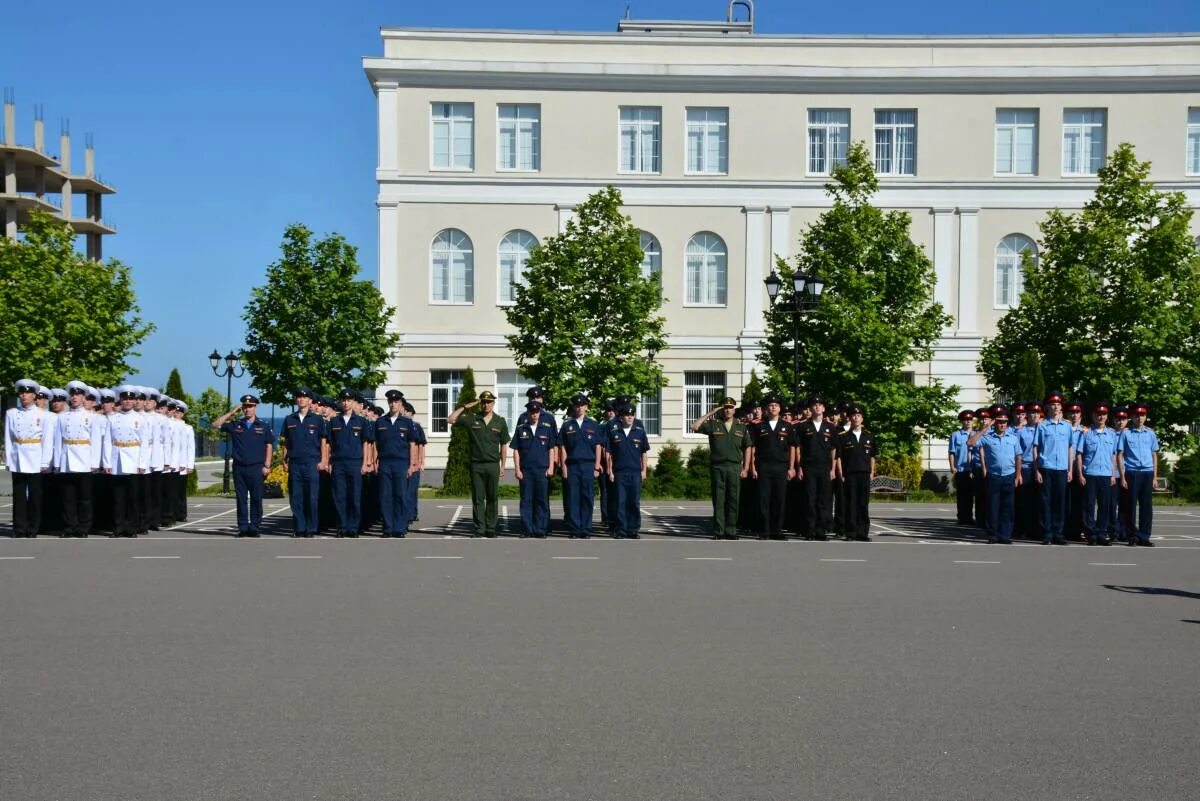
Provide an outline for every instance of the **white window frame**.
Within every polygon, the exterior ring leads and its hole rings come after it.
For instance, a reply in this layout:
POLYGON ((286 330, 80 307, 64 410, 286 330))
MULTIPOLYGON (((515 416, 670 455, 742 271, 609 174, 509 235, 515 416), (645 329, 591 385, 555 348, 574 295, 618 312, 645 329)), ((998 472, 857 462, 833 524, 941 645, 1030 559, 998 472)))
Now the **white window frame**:
MULTIPOLYGON (((656 175, 661 174, 662 164, 662 106, 653 106, 628 105, 618 107, 618 135, 617 139, 618 173, 629 175, 656 175), (622 113, 626 110, 650 111, 657 112, 657 121, 649 122, 640 119, 627 123, 636 127, 640 133, 643 126, 651 127, 655 130, 654 143, 654 151, 652 155, 653 169, 628 169, 622 159, 622 142, 626 123, 622 118, 622 113)), ((636 155, 634 160, 638 164, 644 164, 640 144, 643 138, 639 135, 634 138, 636 155)))
POLYGON ((1011 233, 1002 238, 996 245, 993 255, 994 282, 994 309, 1011 309, 1017 307, 1023 290, 1023 253, 1031 249, 1035 265, 1038 257, 1037 243, 1032 237, 1019 233, 1011 233), (1009 289, 1011 300, 1004 302, 1000 293, 1002 271, 1010 271, 1011 285, 1009 289), (1002 268, 1001 260, 1012 260, 1002 268))
POLYGON ((1103 108, 1079 107, 1063 109, 1061 164, 1063 177, 1096 177, 1107 161, 1107 109, 1103 108), (1069 132, 1078 132, 1080 142, 1079 153, 1080 171, 1068 171, 1067 137, 1069 132), (1101 122, 1068 122, 1067 117, 1073 112, 1098 112, 1101 116, 1101 122), (1100 137, 1100 151, 1099 162, 1092 170, 1091 153, 1097 130, 1100 137))
POLYGON ((496 158, 497 172, 536 173, 540 171, 541 144, 540 140, 541 130, 540 124, 541 112, 540 104, 505 103, 497 105, 497 119, 496 158), (506 166, 503 161, 503 145, 506 123, 511 123, 513 128, 514 146, 513 153, 515 166, 506 166), (529 139, 530 166, 521 166, 522 139, 529 139), (504 117, 504 109, 513 109, 516 116, 504 117), (523 130, 523 122, 528 124, 527 129, 523 130), (529 112, 531 116, 524 116, 522 112, 529 112))
POLYGON ((435 391, 440 390, 446 390, 448 394, 448 404, 446 418, 440 418, 445 420, 453 410, 460 394, 465 376, 465 369, 450 368, 452 369, 430 369, 427 373, 429 406, 427 432, 428 436, 448 439, 451 435, 451 429, 448 424, 445 432, 436 431, 436 419, 434 415, 435 391), (434 382, 434 373, 449 373, 457 376, 457 384, 453 379, 449 382, 434 382))
POLYGON ((474 171, 475 160, 474 121, 474 102, 430 102, 429 161, 431 171, 468 172, 474 171), (465 166, 455 164, 454 144, 456 140, 455 128, 465 124, 470 128, 468 162, 465 166), (448 164, 439 166, 436 162, 436 132, 440 122, 447 128, 447 152, 448 164), (435 110, 440 106, 467 109, 469 117, 463 118, 456 117, 453 110, 449 118, 435 116, 435 110))
POLYGON ((662 436, 662 392, 661 387, 657 389, 653 398, 647 394, 640 397, 638 407, 639 417, 642 421, 648 436, 653 438, 662 436), (648 406, 656 409, 656 414, 657 430, 651 430, 650 420, 645 411, 648 406))
POLYGON ((996 119, 994 131, 994 150, 993 157, 994 175, 999 176, 1031 177, 1038 175, 1038 133, 1040 114, 1038 109, 1007 107, 996 109, 996 119), (1030 171, 1026 172, 1017 169, 1019 151, 1018 132, 1027 130, 1031 132, 1030 171), (1000 145, 1001 130, 1008 131, 1010 136, 1008 157, 1011 169, 1006 171, 999 170, 1000 145), (999 118, 1001 114, 1032 114, 1032 122, 1025 121, 1001 122, 999 118))
POLYGON ((729 284, 729 247, 723 238, 711 231, 698 231, 688 239, 684 252, 683 289, 684 307, 713 308, 724 308, 728 306, 729 284), (706 297, 709 281, 706 280, 708 271, 715 267, 709 264, 709 257, 722 257, 724 262, 720 266, 723 277, 723 283, 718 290, 718 295, 724 295, 718 303, 710 298, 699 301, 692 301, 690 292, 691 276, 690 260, 693 255, 691 246, 700 237, 713 237, 721 246, 724 252, 718 253, 706 249, 702 254, 705 263, 701 266, 700 297, 706 297))
POLYGON ((916 109, 906 108, 879 108, 874 110, 873 121, 873 146, 872 150, 873 162, 877 175, 892 177, 916 177, 918 169, 918 115, 916 109), (899 134, 905 130, 911 130, 912 152, 912 163, 910 172, 900 172, 898 166, 901 162, 901 138, 899 134), (891 131, 891 137, 889 158, 892 166, 888 171, 880 171, 879 142, 878 136, 881 131, 891 131), (879 122, 879 114, 912 113, 912 122, 879 122))
POLYGON ((1200 107, 1189 107, 1188 111, 1185 146, 1185 175, 1190 176, 1200 175, 1200 107))
POLYGON ((506 284, 504 278, 504 260, 506 255, 511 253, 517 256, 515 283, 525 285, 524 272, 528 258, 532 251, 539 243, 536 237, 528 231, 523 229, 515 229, 507 232, 500 241, 497 247, 497 306, 512 306, 515 302, 515 297, 511 299, 505 299, 506 284), (528 237, 528 243, 523 253, 515 248, 522 244, 521 237, 528 237), (514 250, 505 250, 506 244, 514 244, 514 250))
POLYGON ((806 175, 819 177, 831 175, 834 168, 845 164, 848 153, 850 137, 851 110, 847 108, 809 108, 807 113, 805 161, 806 175), (828 169, 823 171, 814 169, 814 145, 813 134, 815 130, 824 132, 823 157, 828 169), (813 122, 813 113, 845 113, 845 123, 837 122, 813 122), (841 146, 842 156, 840 160, 832 154, 836 136, 842 137, 839 142, 841 146))
POLYGON ((527 390, 536 384, 528 379, 516 368, 497 370, 495 374, 495 393, 497 397, 495 408, 495 412, 506 419, 511 434, 521 413, 525 411, 524 406, 527 401, 526 394, 527 390))
POLYGON ((682 430, 685 438, 702 438, 706 436, 692 431, 691 426, 694 420, 706 413, 718 404, 727 393, 728 373, 724 371, 702 371, 685 371, 683 377, 682 410, 682 430), (703 393, 699 400, 700 406, 696 409, 689 409, 689 394, 698 391, 703 393), (701 376, 705 378, 704 383, 697 383, 689 382, 689 377, 701 376), (721 386, 707 380, 717 375, 721 376, 721 386))
POLYGON ((661 241, 653 234, 644 230, 640 230, 640 245, 643 251, 643 259, 641 265, 641 274, 648 279, 653 274, 657 274, 657 283, 661 289, 662 283, 662 250, 661 241))
MULTIPOLYGON (((446 228, 439 231, 430 242, 428 259, 429 301, 430 305, 457 306, 469 306, 474 305, 475 276, 473 243, 470 237, 461 229, 453 228, 446 228), (465 269, 469 272, 470 282, 463 281, 469 286, 469 299, 464 301, 458 301, 451 299, 439 299, 435 294, 434 267, 434 246, 443 234, 451 235, 460 234, 467 243, 465 269)), ((453 276, 452 271, 448 279, 448 288, 452 299, 453 295, 453 276)), ((452 260, 448 265, 447 269, 452 270, 454 266, 452 260)))
POLYGON ((729 175, 729 107, 698 106, 685 108, 684 121, 684 175, 695 176, 729 175), (692 166, 691 139, 694 127, 701 135, 700 164, 696 167, 692 166), (717 136, 717 164, 714 170, 707 164, 709 152, 709 137, 717 136), (706 117, 701 120, 693 121, 690 116, 694 112, 702 112, 706 117), (707 118, 710 113, 723 115, 723 119, 711 120, 707 118))

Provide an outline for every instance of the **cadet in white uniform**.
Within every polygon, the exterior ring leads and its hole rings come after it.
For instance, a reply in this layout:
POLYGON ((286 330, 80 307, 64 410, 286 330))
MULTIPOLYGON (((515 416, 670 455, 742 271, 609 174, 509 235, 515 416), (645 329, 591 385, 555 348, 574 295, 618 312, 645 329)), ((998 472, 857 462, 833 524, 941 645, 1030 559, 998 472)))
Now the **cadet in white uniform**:
POLYGON ((114 518, 113 536, 136 537, 140 526, 137 498, 138 483, 149 470, 150 446, 149 428, 142 414, 134 409, 139 389, 125 384, 117 389, 120 400, 120 411, 109 417, 109 431, 112 447, 103 455, 105 472, 113 476, 112 488, 113 492, 114 518))
POLYGON ((102 449, 107 437, 107 418, 86 408, 85 400, 89 388, 80 380, 67 383, 70 409, 59 416, 56 428, 54 462, 57 472, 62 512, 63 530, 60 536, 71 537, 88 537, 93 522, 93 474, 100 470, 102 449))
POLYGON ((12 476, 13 494, 13 525, 15 537, 36 537, 41 522, 43 475, 49 470, 53 454, 53 430, 50 415, 36 404, 39 385, 32 380, 22 379, 15 384, 19 404, 5 413, 5 463, 12 476))

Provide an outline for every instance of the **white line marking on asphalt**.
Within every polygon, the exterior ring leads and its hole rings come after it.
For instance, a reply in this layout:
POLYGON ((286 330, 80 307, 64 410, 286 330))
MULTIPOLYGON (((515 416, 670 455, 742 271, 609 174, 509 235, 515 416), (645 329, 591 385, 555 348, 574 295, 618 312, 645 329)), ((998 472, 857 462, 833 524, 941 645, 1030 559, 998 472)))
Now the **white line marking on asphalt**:
POLYGON ((147 556, 149 555, 136 556, 136 555, 131 557, 133 559, 180 559, 180 556, 147 556))
POLYGON ((33 556, 0 556, 0 560, 32 560, 36 558, 33 556))
POLYGON ((871 522, 874 527, 886 532, 902 536, 916 536, 915 534, 884 526, 876 522, 871 522))
POLYGON ((966 560, 954 560, 953 564, 1002 564, 998 561, 966 560))
POLYGON ((693 561, 732 561, 732 557, 685 557, 686 560, 693 561))
POLYGON ((447 531, 452 530, 464 508, 464 505, 458 505, 452 515, 446 527, 447 531))
POLYGON ((453 560, 462 559, 462 556, 439 556, 436 555, 432 556, 414 556, 413 559, 449 559, 453 560))
POLYGON ((170 531, 181 528, 192 527, 198 524, 214 518, 229 514, 236 512, 236 507, 235 507, 199 520, 187 521, 164 530, 170 531))
POLYGON ((596 560, 600 557, 596 556, 552 556, 551 558, 555 560, 596 560))
POLYGON ((868 560, 862 559, 851 559, 829 558, 824 558, 819 560, 822 562, 865 562, 868 560))
POLYGON ((274 558, 281 559, 322 559, 323 555, 278 555, 274 558))
POLYGON ((1088 563, 1089 565, 1094 566, 1136 566, 1138 563, 1088 563))

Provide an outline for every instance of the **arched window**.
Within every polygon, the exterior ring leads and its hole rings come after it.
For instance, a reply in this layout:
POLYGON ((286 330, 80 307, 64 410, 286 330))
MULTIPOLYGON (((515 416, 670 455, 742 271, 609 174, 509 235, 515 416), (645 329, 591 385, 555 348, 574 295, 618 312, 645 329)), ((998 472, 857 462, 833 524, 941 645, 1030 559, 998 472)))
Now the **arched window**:
POLYGON ((444 229, 433 239, 430 250, 430 292, 431 302, 473 304, 473 250, 470 238, 459 229, 444 229))
POLYGON ((645 231, 640 232, 640 242, 643 253, 643 259, 641 265, 641 273, 644 278, 655 280, 661 287, 662 259, 661 245, 653 235, 645 231))
POLYGON ((995 262, 995 304, 997 308, 1010 308, 1018 305, 1023 286, 1023 275, 1022 270, 1023 254, 1029 252, 1036 263, 1037 253, 1036 246, 1033 240, 1021 234, 1010 234, 1002 239, 997 246, 995 262))
POLYGON ((532 234, 523 230, 514 230, 507 233, 500 242, 498 252, 499 275, 498 280, 498 303, 503 305, 515 302, 516 298, 515 285, 524 283, 524 270, 532 250, 539 243, 532 234))
POLYGON ((727 250, 724 242, 720 237, 710 232, 699 232, 689 240, 686 249, 686 303, 696 305, 725 305, 727 296, 727 250))

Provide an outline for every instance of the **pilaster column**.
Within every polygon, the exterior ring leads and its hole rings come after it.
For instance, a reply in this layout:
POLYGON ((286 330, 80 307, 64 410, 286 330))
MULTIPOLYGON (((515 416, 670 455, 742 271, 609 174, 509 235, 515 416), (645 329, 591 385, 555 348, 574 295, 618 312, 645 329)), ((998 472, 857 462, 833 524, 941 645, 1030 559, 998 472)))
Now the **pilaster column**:
POLYGON ((376 84, 378 123, 378 168, 382 170, 398 170, 400 145, 399 138, 400 121, 399 116, 399 95, 397 82, 381 82, 376 84))
POLYGON ((957 332, 959 336, 974 336, 977 332, 979 273, 978 208, 969 208, 959 207, 959 226, 958 287, 959 291, 958 308, 958 327, 957 332))
MULTIPOLYGON (((386 304, 400 308, 399 288, 400 267, 399 258, 399 204, 395 201, 377 201, 379 222, 378 259, 378 286, 386 304)), ((392 321, 392 328, 398 328, 398 320, 394 317, 392 321)), ((424 286, 426 281, 421 281, 417 285, 424 286)))
POLYGON ((574 214, 575 204, 557 204, 555 207, 558 217, 558 233, 565 233, 568 221, 574 218, 574 214))
POLYGON ((933 258, 936 278, 935 289, 935 301, 942 305, 943 309, 952 315, 956 315, 957 310, 952 303, 951 288, 951 273, 953 265, 955 237, 953 216, 955 209, 951 207, 936 207, 930 210, 934 218, 933 247, 933 258))
POLYGON ((766 206, 746 206, 743 210, 745 215, 744 288, 744 322, 741 338, 761 338, 765 325, 763 298, 764 290, 761 282, 765 276, 764 269, 767 257, 766 248, 766 206))
POLYGON ((791 254, 790 219, 790 207, 784 206, 773 206, 768 209, 770 215, 771 251, 768 255, 768 262, 767 267, 768 271, 773 268, 777 257, 788 259, 791 254))

